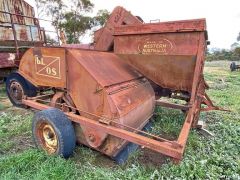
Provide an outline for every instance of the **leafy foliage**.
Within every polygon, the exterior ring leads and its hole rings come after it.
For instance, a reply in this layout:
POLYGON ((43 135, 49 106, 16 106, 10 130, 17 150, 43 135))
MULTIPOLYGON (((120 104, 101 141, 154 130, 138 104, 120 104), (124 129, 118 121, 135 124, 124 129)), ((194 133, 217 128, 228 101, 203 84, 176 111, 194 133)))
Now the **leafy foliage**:
POLYGON ((238 47, 234 49, 234 55, 239 58, 237 59, 240 59, 240 47, 238 47))
POLYGON ((240 60, 240 54, 237 52, 239 48, 237 48, 233 50, 219 49, 214 49, 213 52, 208 52, 207 55, 207 59, 208 61, 219 60, 226 60, 233 61, 240 60))
POLYGON ((52 38, 50 35, 46 34, 46 41, 48 45, 57 45, 55 46, 59 45, 56 39, 52 38))
POLYGON ((106 10, 100 10, 95 17, 88 16, 87 13, 91 12, 94 6, 94 4, 89 0, 72 0, 71 2, 67 2, 63 0, 37 0, 37 7, 38 11, 42 14, 44 14, 51 17, 52 24, 55 28, 57 32, 61 31, 65 31, 67 39, 67 43, 71 44, 72 43, 80 43, 79 39, 80 39, 81 36, 85 34, 87 30, 89 30, 95 26, 102 26, 105 22, 109 16, 109 12, 106 10))
MULTIPOLYGON (((236 61, 240 60, 240 46, 239 42, 234 42, 231 46, 231 50, 230 50, 215 48, 212 49, 212 51, 211 53, 208 48, 207 52, 207 59, 208 61, 219 60, 223 60, 236 61)), ((237 41, 240 41, 240 32, 237 38, 237 41)))
POLYGON ((92 18, 88 16, 82 16, 78 14, 74 14, 73 12, 69 12, 64 14, 64 18, 65 20, 60 26, 61 29, 64 29, 65 32, 67 37, 67 42, 68 44, 75 43, 80 43, 78 38, 84 34, 86 30, 88 30, 92 28, 94 24, 94 22, 92 18))
POLYGON ((52 25, 57 29, 59 29, 60 24, 63 19, 64 14, 66 6, 63 1, 64 0, 47 0, 46 3, 47 3, 46 8, 46 14, 52 17, 52 25))
POLYGON ((93 10, 91 9, 95 6, 94 5, 90 0, 74 0, 72 1, 75 7, 75 11, 74 9, 75 13, 76 11, 80 12, 82 11, 89 12, 93 10))
POLYGON ((86 31, 96 26, 103 26, 106 20, 109 16, 109 12, 106 10, 99 10, 99 11, 95 17, 86 16, 81 14, 72 12, 68 12, 64 14, 64 20, 61 24, 59 28, 64 30, 66 34, 67 38, 67 42, 68 44, 75 43, 80 43, 79 38, 86 33, 86 31))
POLYGON ((108 18, 109 18, 110 14, 110 12, 105 9, 103 10, 99 10, 97 14, 94 18, 95 22, 95 25, 98 25, 103 26, 108 18))

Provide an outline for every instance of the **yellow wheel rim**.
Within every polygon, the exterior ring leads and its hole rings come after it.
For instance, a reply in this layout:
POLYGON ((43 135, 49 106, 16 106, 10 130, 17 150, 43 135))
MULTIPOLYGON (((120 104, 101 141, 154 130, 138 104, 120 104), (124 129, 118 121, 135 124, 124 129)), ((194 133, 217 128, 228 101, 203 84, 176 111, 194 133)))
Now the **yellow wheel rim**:
POLYGON ((44 150, 45 150, 50 154, 52 154, 56 152, 58 147, 58 139, 56 133, 54 129, 50 124, 46 123, 41 123, 38 129, 38 135, 40 139, 41 145, 42 145, 44 150))

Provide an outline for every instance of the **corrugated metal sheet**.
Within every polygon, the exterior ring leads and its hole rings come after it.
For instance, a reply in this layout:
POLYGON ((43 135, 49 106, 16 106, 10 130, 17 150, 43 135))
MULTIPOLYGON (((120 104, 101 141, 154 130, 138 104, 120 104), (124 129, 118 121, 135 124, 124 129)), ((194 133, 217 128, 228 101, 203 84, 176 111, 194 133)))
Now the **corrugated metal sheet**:
MULTIPOLYGON (((9 12, 14 14, 18 14, 33 17, 35 17, 34 10, 32 6, 31 6, 23 0, 0 0, 0 10, 3 11, 9 12)), ((14 15, 13 18, 14 23, 20 24, 33 25, 34 25, 34 20, 30 18, 14 15)), ((10 15, 2 13, 0 13, 0 22, 10 22, 10 15)))

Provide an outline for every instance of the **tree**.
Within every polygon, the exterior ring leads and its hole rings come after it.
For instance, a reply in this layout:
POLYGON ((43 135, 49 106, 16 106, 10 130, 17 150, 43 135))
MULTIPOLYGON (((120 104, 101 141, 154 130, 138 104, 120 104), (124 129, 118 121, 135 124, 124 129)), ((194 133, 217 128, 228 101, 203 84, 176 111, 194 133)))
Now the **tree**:
POLYGON ((235 60, 240 60, 240 47, 238 47, 234 50, 234 54, 237 59, 235 60))
POLYGON ((40 16, 44 15, 45 8, 44 8, 46 4, 46 0, 35 0, 36 4, 37 12, 38 17, 42 17, 40 16))
POLYGON ((95 26, 103 26, 108 18, 109 16, 109 12, 106 10, 100 10, 95 17, 85 16, 75 12, 69 12, 64 14, 64 21, 61 23, 60 28, 64 30, 66 34, 67 38, 67 42, 68 44, 75 43, 80 43, 79 38, 86 33, 86 31, 91 29, 95 26))
POLYGON ((108 18, 110 13, 106 10, 100 10, 95 17, 85 15, 92 11, 94 4, 89 0, 73 0, 69 1, 61 0, 36 0, 38 9, 44 9, 44 13, 49 16, 51 17, 52 23, 58 33, 61 31, 64 31, 66 35, 67 39, 67 43, 80 43, 79 41, 80 37, 86 33, 86 31, 91 29, 92 27, 97 26, 102 26, 108 18))
POLYGON ((94 19, 95 21, 95 25, 103 26, 108 18, 109 18, 110 14, 110 12, 105 9, 103 10, 99 10, 97 14, 94 19))
POLYGON ((237 48, 238 46, 239 48, 239 43, 238 42, 234 42, 231 46, 231 50, 233 50, 237 48))
POLYGON ((240 43, 237 43, 240 42, 240 31, 237 38, 237 41, 239 41, 235 43, 234 42, 235 46, 233 50, 234 60, 240 60, 240 43))
POLYGON ((81 12, 88 12, 92 11, 92 9, 94 6, 93 2, 92 4, 90 0, 72 0, 74 6, 72 6, 72 11, 73 11, 78 14, 81 14, 81 12))
POLYGON ((63 0, 46 0, 47 5, 46 6, 45 11, 48 16, 51 16, 52 24, 55 27, 56 31, 60 28, 61 22, 63 20, 64 14, 66 11, 66 7, 68 7, 64 4, 63 0))
POLYGON ((46 35, 46 39, 47 45, 56 45, 57 47, 58 43, 57 40, 50 36, 51 35, 46 35))
POLYGON ((234 54, 233 50, 229 50, 216 48, 212 48, 211 52, 207 53, 207 59, 208 61, 219 60, 231 60, 229 61, 236 59, 236 55, 234 54))
POLYGON ((86 13, 91 12, 94 6, 94 4, 89 0, 72 0, 71 4, 69 4, 71 11, 69 11, 65 12, 63 16, 63 20, 59 26, 60 29, 65 31, 67 38, 67 43, 80 43, 79 39, 85 32, 93 27, 94 21, 93 23, 93 18, 89 16, 86 16, 86 13))
POLYGON ((93 27, 94 23, 92 18, 88 16, 84 16, 70 12, 69 12, 64 15, 64 20, 65 20, 62 24, 61 22, 60 28, 64 30, 66 34, 67 38, 67 42, 68 44, 75 43, 80 43, 79 39, 85 32, 93 27))
POLYGON ((231 46, 231 50, 228 50, 216 48, 213 48, 209 51, 208 49, 207 56, 207 60, 211 61, 214 60, 229 60, 231 61, 240 60, 240 32, 237 38, 237 41, 239 42, 234 42, 231 46))

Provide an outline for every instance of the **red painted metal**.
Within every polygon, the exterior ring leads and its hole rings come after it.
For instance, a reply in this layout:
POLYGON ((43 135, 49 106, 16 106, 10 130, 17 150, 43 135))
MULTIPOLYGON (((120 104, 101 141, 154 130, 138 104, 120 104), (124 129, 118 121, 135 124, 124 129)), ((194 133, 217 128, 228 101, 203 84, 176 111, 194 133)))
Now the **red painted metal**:
POLYGON ((1 61, 0 66, 0 68, 3 68, 16 67, 15 61, 16 57, 16 54, 12 53, 0 53, 0 63, 1 61))

